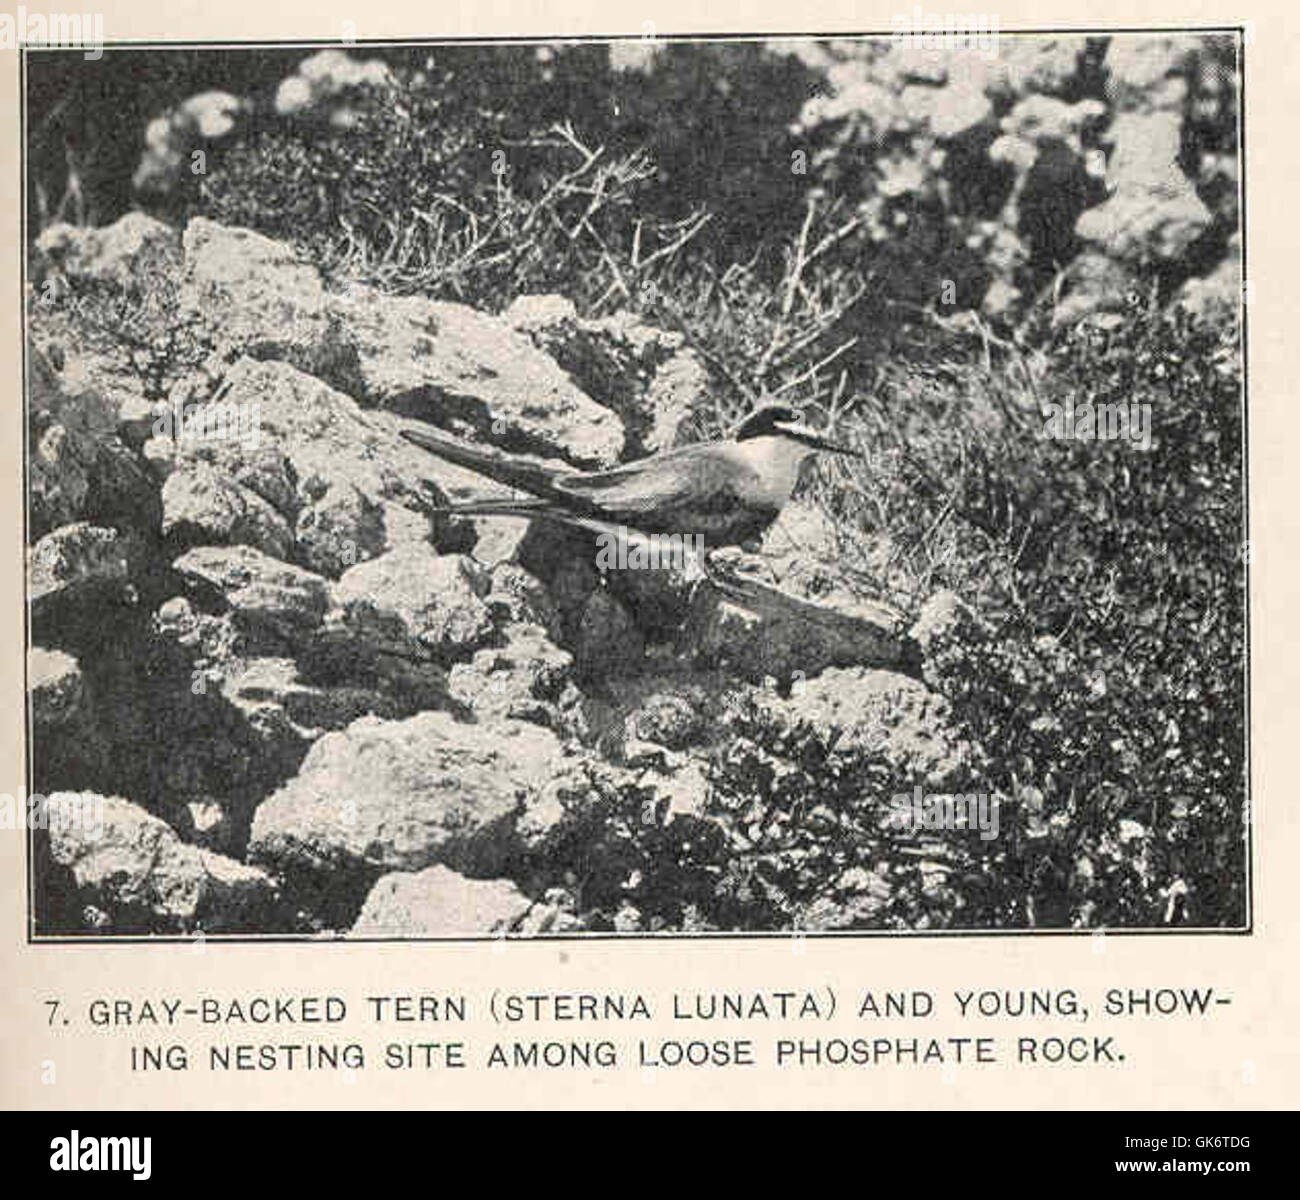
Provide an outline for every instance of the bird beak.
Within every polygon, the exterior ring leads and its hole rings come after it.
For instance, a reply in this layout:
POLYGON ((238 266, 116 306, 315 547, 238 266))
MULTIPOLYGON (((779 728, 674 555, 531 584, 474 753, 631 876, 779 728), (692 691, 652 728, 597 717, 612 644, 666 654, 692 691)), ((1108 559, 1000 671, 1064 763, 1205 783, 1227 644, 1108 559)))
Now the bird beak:
POLYGON ((822 450, 858 458, 864 457, 860 452, 825 438, 821 433, 807 425, 795 423, 777 423, 775 427, 788 436, 815 449, 822 450))

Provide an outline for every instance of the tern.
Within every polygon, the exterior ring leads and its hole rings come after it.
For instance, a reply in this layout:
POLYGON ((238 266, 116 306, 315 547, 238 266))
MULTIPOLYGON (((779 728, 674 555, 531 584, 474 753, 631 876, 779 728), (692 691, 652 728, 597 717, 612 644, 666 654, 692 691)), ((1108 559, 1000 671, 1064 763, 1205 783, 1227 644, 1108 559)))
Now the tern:
POLYGON ((526 498, 469 500, 446 506, 441 510, 461 515, 545 518, 589 527, 592 522, 629 528, 644 534, 676 534, 699 537, 708 550, 755 542, 776 519, 794 491, 805 461, 819 450, 859 457, 859 452, 836 443, 803 422, 792 407, 767 403, 743 419, 728 439, 689 445, 594 473, 551 467, 528 459, 467 445, 459 440, 422 429, 401 429, 405 439, 452 463, 531 494, 526 498))

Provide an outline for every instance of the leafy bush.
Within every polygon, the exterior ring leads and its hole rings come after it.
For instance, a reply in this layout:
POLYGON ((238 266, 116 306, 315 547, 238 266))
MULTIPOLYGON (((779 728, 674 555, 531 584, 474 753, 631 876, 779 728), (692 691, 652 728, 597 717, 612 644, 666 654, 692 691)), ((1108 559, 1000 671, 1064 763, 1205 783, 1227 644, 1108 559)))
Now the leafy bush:
POLYGON ((1244 537, 1240 353, 1235 331, 1193 322, 1183 311, 1136 304, 1129 319, 1108 330, 1081 326, 1050 341, 1031 372, 1017 355, 991 376, 969 367, 943 385, 896 380, 894 442, 876 457, 887 469, 862 485, 884 493, 883 507, 918 594, 938 586, 954 588, 981 618, 929 654, 926 677, 951 700, 965 733, 985 750, 987 787, 1017 801, 1021 828, 988 864, 999 880, 986 912, 967 911, 976 923, 1027 925, 1242 924, 1245 919, 1244 537), (1149 404, 1152 445, 1043 438, 1046 404, 1149 404), (991 379, 982 404, 962 402, 991 379))

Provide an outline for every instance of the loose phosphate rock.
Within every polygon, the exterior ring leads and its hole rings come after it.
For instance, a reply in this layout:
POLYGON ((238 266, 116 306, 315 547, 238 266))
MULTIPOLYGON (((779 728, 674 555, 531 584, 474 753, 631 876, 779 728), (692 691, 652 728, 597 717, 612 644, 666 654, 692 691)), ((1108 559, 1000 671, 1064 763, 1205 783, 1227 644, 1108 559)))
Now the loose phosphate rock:
POLYGON ((683 671, 677 663, 678 668, 621 679, 612 687, 589 686, 582 703, 589 739, 610 762, 626 763, 665 751, 680 751, 712 744, 719 736, 727 736, 718 719, 729 709, 739 704, 744 696, 755 694, 755 689, 725 672, 683 671))
POLYGON ((700 661, 726 667, 756 683, 769 676, 782 680, 813 676, 828 668, 864 665, 912 668, 915 664, 915 649, 903 634, 897 614, 887 606, 834 599, 803 600, 760 582, 749 595, 734 599, 707 586, 698 589, 681 641, 683 652, 693 652, 700 661))
POLYGON ((999 122, 1004 136, 1034 146, 1033 160, 1017 163, 1017 156, 1004 146, 998 156, 1028 169, 1046 143, 1058 143, 1071 149, 1078 160, 1082 160, 1084 153, 1082 134, 1102 120, 1106 113, 1106 106, 1095 99, 1087 99, 1070 104, 1051 96, 1031 95, 1022 100, 999 122))
POLYGON ((456 664, 448 675, 449 694, 480 717, 512 717, 554 727, 560 722, 555 706, 572 682, 573 656, 555 645, 537 625, 509 622, 499 630, 504 645, 494 645, 477 651, 470 662, 456 664))
MULTIPOLYGON (((104 366, 104 356, 77 341, 69 352, 60 348, 58 355, 35 344, 30 355, 28 449, 30 536, 40 537, 59 526, 85 520, 149 529, 156 527, 158 501, 156 489, 146 469, 117 434, 117 409, 138 396, 139 380, 121 377, 104 366)), ((38 320, 33 318, 33 341, 38 320)))
POLYGON ((56 266, 69 279, 126 286, 139 282, 142 261, 152 253, 179 250, 180 238, 176 229, 142 212, 129 212, 111 225, 98 228, 79 226, 58 222, 44 229, 36 240, 36 251, 51 265, 56 266))
POLYGON ((501 316, 515 329, 527 335, 537 347, 552 357, 587 392, 615 410, 625 423, 629 454, 653 453, 678 445, 690 418, 708 399, 710 382, 706 368, 695 353, 687 348, 684 334, 657 329, 627 309, 598 319, 579 319, 571 300, 553 295, 519 296, 501 316))
POLYGON ((574 652, 576 668, 580 677, 597 676, 605 677, 637 671, 644 659, 645 636, 637 627, 626 607, 608 591, 599 588, 590 594, 583 608, 578 622, 574 652))
POLYGON ((87 522, 77 522, 54 530, 39 539, 29 554, 29 600, 35 608, 58 597, 72 597, 79 593, 106 588, 120 589, 126 583, 129 573, 127 542, 116 530, 98 527, 87 522))
POLYGON ((920 649, 923 655, 928 657, 934 650, 942 649, 965 634, 972 633, 977 627, 977 617, 956 593, 945 589, 934 593, 925 601, 917 618, 910 631, 910 636, 920 649))
POLYGON ((34 724, 37 729, 65 726, 79 718, 84 697, 84 681, 75 657, 61 651, 33 647, 29 653, 28 665, 34 724))
MULTIPOLYGON (((988 62, 989 70, 988 88, 992 94, 1018 95, 1028 92, 1041 92, 1053 95, 1063 95, 1074 91, 1078 85, 1081 62, 1088 49, 1087 38, 1068 36, 1059 38, 1019 37, 999 37, 994 58, 988 62)), ((958 51, 968 56, 970 51, 958 51)))
POLYGON ((1083 250, 1069 263, 1062 276, 1065 293, 1054 306, 1052 320, 1057 326, 1070 326, 1095 313, 1121 313, 1137 293, 1136 277, 1127 267, 1098 251, 1083 250))
POLYGON ((326 732, 343 729, 366 714, 396 719, 409 715, 411 710, 396 696, 377 687, 348 686, 347 682, 318 687, 304 681, 295 660, 282 658, 255 658, 233 668, 223 682, 222 693, 246 718, 250 725, 266 734, 289 737, 311 741, 326 732))
POLYGON ((563 631, 561 613, 542 582, 533 575, 515 563, 505 562, 496 564, 491 570, 489 590, 484 600, 496 619, 539 626, 554 640, 561 638, 563 631))
POLYGON ((80 903, 101 911, 107 929, 114 933, 235 932, 266 929, 272 922, 278 894, 273 880, 262 870, 182 842, 169 825, 128 800, 86 793, 58 793, 47 798, 49 847, 53 862, 71 871, 80 903))
POLYGON ((181 311, 213 331, 224 353, 242 352, 256 359, 278 360, 345 387, 355 379, 355 355, 329 307, 319 271, 284 244, 247 229, 226 227, 201 216, 189 221, 183 234, 184 268, 180 297, 181 311))
POLYGON ((1179 291, 1179 303, 1200 319, 1214 318, 1236 320, 1244 297, 1244 277, 1240 236, 1235 234, 1230 240, 1228 256, 1207 276, 1188 280, 1179 291))
POLYGON ((419 297, 386 295, 357 285, 343 295, 331 297, 332 311, 347 329, 358 356, 362 395, 366 401, 505 448, 555 458, 583 467, 611 466, 624 449, 624 432, 617 415, 588 398, 553 360, 503 320, 459 304, 419 297))
POLYGON ((163 511, 161 533, 181 545, 213 543, 242 544, 252 546, 275 558, 289 558, 293 552, 294 537, 291 527, 272 505, 254 492, 202 463, 194 462, 172 472, 163 485, 162 495, 163 511))
POLYGON ((480 596, 487 590, 488 576, 465 555, 440 556, 427 544, 407 545, 347 571, 336 584, 329 626, 332 637, 346 635, 370 651, 447 662, 466 658, 492 638, 495 631, 490 611, 480 596))
POLYGON ((230 607, 235 624, 246 629, 265 629, 292 642, 300 642, 322 623, 330 602, 330 584, 321 576, 271 557, 250 546, 196 547, 174 561, 173 569, 192 584, 197 591, 218 592, 230 607))
POLYGON ((857 866, 844 872, 829 891, 803 906, 795 915, 793 923, 796 928, 811 931, 827 931, 877 927, 887 911, 895 891, 886 875, 857 866))
POLYGON ((462 937, 516 931, 533 906, 533 902, 506 879, 471 880, 441 865, 413 873, 391 873, 377 880, 350 932, 353 937, 462 937))
POLYGON ((389 414, 365 412, 347 395, 283 362, 257 362, 246 357, 233 365, 224 378, 222 404, 256 418, 256 437, 194 440, 181 443, 182 469, 199 463, 251 491, 276 510, 291 532, 293 552, 285 557, 332 577, 400 542, 427 542, 434 529, 430 509, 445 502, 445 494, 429 479, 432 457, 398 436, 399 423, 389 414))
POLYGON ((564 756, 557 737, 539 727, 512 721, 464 725, 445 712, 427 712, 400 722, 365 717, 341 732, 327 734, 312 747, 297 776, 257 808, 249 856, 287 873, 345 868, 414 871, 441 862, 476 878, 495 875, 514 847, 514 825, 525 800, 558 771, 564 756))
POLYGON ((32 717, 32 753, 33 787, 39 793, 91 785, 102 778, 108 749, 97 727, 97 712, 82 671, 76 658, 62 651, 33 647, 28 655, 28 672, 32 717))
POLYGON ((874 751, 884 756, 896 770, 900 782, 922 782, 938 791, 953 780, 967 785, 973 749, 954 735, 949 703, 917 680, 891 671, 861 668, 832 669, 796 685, 788 699, 771 698, 768 702, 773 712, 793 725, 805 722, 828 734, 839 731, 835 745, 838 752, 874 751))

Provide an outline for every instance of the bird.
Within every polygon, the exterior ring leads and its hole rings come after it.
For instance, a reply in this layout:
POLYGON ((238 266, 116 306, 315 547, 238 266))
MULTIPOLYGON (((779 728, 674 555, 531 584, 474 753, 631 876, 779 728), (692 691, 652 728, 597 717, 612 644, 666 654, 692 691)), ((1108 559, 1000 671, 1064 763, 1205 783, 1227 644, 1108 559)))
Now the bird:
POLYGON ((804 422, 792 407, 766 402, 740 421, 728 439, 692 444, 604 470, 588 472, 545 465, 529 459, 476 447, 425 428, 400 430, 406 440, 454 464, 531 494, 526 498, 468 500, 444 506, 440 510, 460 515, 541 518, 589 526, 590 522, 621 526, 646 534, 676 534, 699 538, 708 550, 754 543, 775 520, 793 493, 806 459, 821 450, 861 458, 858 451, 833 441, 804 422))

